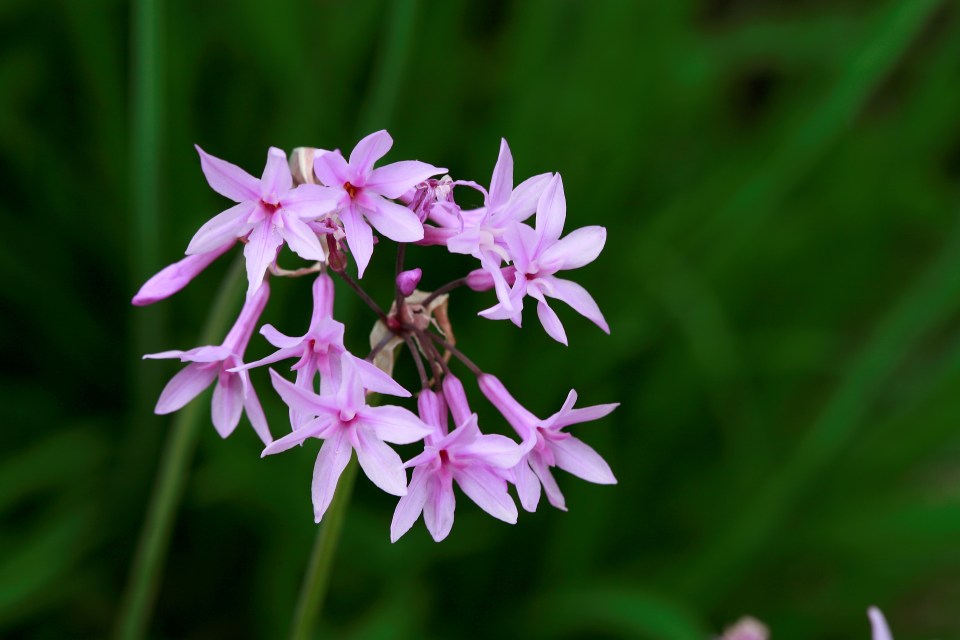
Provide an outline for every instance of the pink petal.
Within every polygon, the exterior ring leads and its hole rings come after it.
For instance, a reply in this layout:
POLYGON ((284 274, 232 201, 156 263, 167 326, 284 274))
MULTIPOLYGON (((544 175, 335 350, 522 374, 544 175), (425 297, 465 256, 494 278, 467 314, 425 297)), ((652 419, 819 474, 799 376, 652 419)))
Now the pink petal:
POLYGON ((180 350, 167 350, 169 351, 159 352, 151 354, 146 354, 142 356, 142 359, 170 359, 177 358, 182 360, 180 361, 189 361, 182 358, 187 352, 180 350))
POLYGON ((329 435, 328 440, 338 438, 341 430, 334 427, 334 420, 327 415, 307 421, 290 433, 268 444, 261 453, 261 458, 270 455, 282 452, 301 444, 311 437, 323 437, 329 435))
POLYGON ((340 213, 340 218, 343 225, 347 243, 358 269, 358 277, 362 278, 363 274, 369 263, 373 250, 373 234, 369 225, 359 213, 354 205, 340 213))
POLYGON ((335 412, 336 408, 311 391, 295 385, 281 376, 271 369, 270 373, 273 386, 284 402, 289 406, 301 412, 311 415, 329 414, 335 412))
POLYGON ((260 328, 260 334, 264 336, 270 344, 278 348, 285 349, 289 349, 297 347, 301 345, 303 341, 303 337, 289 337, 282 333, 270 324, 266 324, 260 328))
POLYGON ((283 196, 280 203, 285 212, 304 220, 313 220, 335 211, 345 192, 341 189, 311 184, 301 184, 283 196))
POLYGON ((568 344, 565 331, 558 317, 545 301, 539 301, 537 308, 538 316, 546 332, 553 338, 564 345, 568 344))
POLYGON ((316 175, 320 182, 329 187, 333 187, 342 194, 346 193, 342 188, 345 183, 350 181, 349 168, 346 162, 338 150, 321 155, 315 158, 314 163, 314 170, 316 175))
POLYGON ((222 376, 214 388, 213 397, 211 405, 211 416, 214 426, 221 437, 226 438, 235 430, 243 410, 243 399, 244 394, 240 377, 234 374, 228 374, 222 376))
POLYGON ((452 485, 452 480, 449 476, 445 477, 433 475, 427 490, 428 496, 425 502, 423 512, 425 525, 435 541, 439 542, 447 537, 453 525, 455 508, 455 498, 452 485))
POLYGON ((454 472, 454 478, 466 495, 482 509, 494 517, 512 524, 517 522, 518 514, 516 506, 508 492, 506 481, 481 466, 469 466, 458 469, 454 472))
POLYGON ((580 285, 571 281, 550 276, 544 279, 548 282, 549 289, 545 290, 548 295, 566 303, 576 311, 594 323, 606 333, 610 333, 609 327, 600 309, 590 294, 580 285))
POLYGON ((236 202, 241 202, 251 200, 258 200, 260 196, 260 181, 237 166, 208 154, 197 145, 194 145, 200 157, 202 170, 210 186, 218 193, 236 202))
POLYGON ((577 438, 571 437, 549 443, 556 461, 556 466, 589 482, 600 484, 616 484, 616 480, 609 466, 597 452, 577 438))
POLYGON ((522 222, 528 219, 536 210, 538 201, 544 190, 553 177, 553 173, 544 173, 527 179, 514 189, 506 206, 505 211, 511 219, 517 222, 522 222))
POLYGON ((391 405, 384 405, 376 407, 367 407, 358 414, 358 419, 371 428, 381 440, 397 444, 409 444, 420 440, 432 433, 433 429, 420 420, 415 414, 404 408, 391 405))
POLYGON ((325 441, 318 455, 315 466, 312 484, 312 497, 316 523, 320 522, 334 496, 338 480, 349 461, 351 456, 352 448, 339 431, 336 435, 325 441))
POLYGON ((300 346, 292 348, 285 348, 277 350, 276 352, 259 360, 230 369, 232 372, 248 370, 262 366, 275 363, 287 359, 295 357, 301 357, 303 350, 300 346))
POLYGON ((521 437, 527 437, 531 431, 541 421, 514 399, 499 379, 490 374, 484 374, 478 377, 478 385, 484 395, 498 410, 521 437))
POLYGON ((232 353, 239 355, 244 352, 269 298, 270 288, 268 283, 263 283, 253 296, 249 296, 245 301, 240 313, 223 342, 223 347, 227 349, 232 353))
POLYGON ((535 227, 542 246, 544 241, 555 241, 559 239, 564 225, 566 213, 566 203, 561 175, 556 174, 544 190, 540 197, 537 206, 535 227))
POLYGON ((459 426, 465 423, 472 415, 468 402, 465 390, 461 381, 457 378, 451 375, 445 376, 442 384, 443 394, 455 424, 459 426))
POLYGON ((416 214, 406 207, 372 194, 365 194, 363 205, 363 211, 367 219, 374 228, 385 236, 397 242, 415 242, 421 240, 424 236, 423 226, 416 214))
POLYGON ((427 486, 430 473, 425 469, 415 468, 410 483, 407 489, 407 494, 401 497, 398 503, 392 520, 390 532, 391 542, 395 542, 411 528, 422 512, 427 498, 427 486))
POLYGON ((575 230, 554 244, 545 249, 541 257, 542 263, 556 265, 559 270, 569 270, 584 266, 594 261, 603 249, 606 238, 606 228, 598 226, 589 226, 575 230))
POLYGON ((244 408, 247 416, 253 428, 264 444, 268 445, 272 442, 272 438, 266 418, 259 400, 253 387, 250 386, 244 398, 244 408))
POLYGON ((291 249, 302 258, 306 260, 322 262, 326 260, 326 254, 317 235, 307 223, 292 215, 283 215, 284 225, 280 233, 291 249))
POLYGON ((401 397, 410 397, 411 393, 404 388, 391 377, 373 364, 351 354, 347 354, 355 365, 362 384, 365 389, 377 393, 391 395, 401 397))
MULTIPOLYGON (((425 389, 420 392, 417 403, 419 416, 426 425, 434 428, 434 432, 428 435, 427 443, 432 445, 435 439, 443 438, 448 432, 447 406, 442 395, 429 389, 425 389)), ((406 465, 417 464, 410 460, 406 465)))
POLYGON ((535 512, 538 505, 541 493, 541 483, 531 468, 527 460, 525 458, 520 464, 515 467, 517 493, 523 508, 529 512, 535 512))
POLYGON ((293 186, 292 176, 286 154, 283 150, 272 146, 268 152, 268 157, 261 180, 260 189, 261 196, 264 200, 276 205, 280 200, 293 186))
POLYGON ((205 223, 196 233, 191 240, 186 251, 187 256, 192 255, 206 254, 219 249, 227 243, 231 243, 244 234, 245 230, 248 228, 247 219, 259 204, 249 201, 240 203, 222 212, 205 223))
POLYGON ((389 151, 393 144, 393 139, 385 129, 370 134, 358 142, 350 155, 349 162, 351 170, 355 172, 356 176, 365 178, 370 172, 375 162, 381 158, 389 151))
POLYGON ((491 466, 504 469, 514 468, 524 456, 524 450, 516 442, 505 436, 496 434, 483 435, 460 449, 459 453, 476 458, 491 466))
POLYGON ((365 184, 366 188, 387 198, 394 199, 398 198, 405 192, 434 175, 447 172, 446 168, 441 168, 419 161, 402 161, 382 166, 372 170, 365 184))
POLYGON ((265 219, 257 225, 251 233, 244 250, 249 287, 246 295, 251 296, 260 287, 267 269, 272 262, 276 259, 277 251, 283 242, 282 238, 270 219, 265 219))
POLYGON ((491 178, 489 196, 487 203, 488 210, 501 207, 506 204, 510 197, 513 187, 514 161, 508 143, 504 138, 501 142, 498 159, 491 178))
POLYGON ((133 298, 132 303, 137 306, 145 306, 166 298, 176 293, 182 289, 195 277, 214 261, 232 247, 235 243, 235 239, 231 239, 220 247, 211 251, 201 254, 188 256, 181 260, 168 266, 153 276, 144 284, 133 298))
POLYGON ((619 406, 619 403, 606 404, 580 408, 559 413, 551 422, 550 427, 555 430, 571 425, 593 421, 600 419, 608 415, 619 406))
POLYGON ((191 363, 175 375, 164 388, 155 407, 155 413, 161 415, 168 414, 178 410, 192 400, 209 386, 218 375, 219 367, 207 364, 191 363))
POLYGON ((313 306, 310 329, 311 333, 317 331, 323 320, 328 318, 332 318, 335 290, 334 282, 330 275, 325 272, 321 272, 313 282, 312 289, 313 306))
POLYGON ((358 426, 355 433, 356 437, 355 447, 359 462, 364 472, 371 481, 382 490, 393 495, 401 496, 406 494, 406 476, 401 458, 394 450, 381 440, 369 428, 358 426))
POLYGON ((534 472, 541 482, 550 504, 556 508, 561 510, 566 511, 565 500, 548 466, 542 458, 538 455, 531 455, 527 457, 534 472))
POLYGON ((872 631, 872 640, 894 640, 889 628, 886 619, 880 610, 875 607, 868 608, 868 615, 871 623, 872 631))

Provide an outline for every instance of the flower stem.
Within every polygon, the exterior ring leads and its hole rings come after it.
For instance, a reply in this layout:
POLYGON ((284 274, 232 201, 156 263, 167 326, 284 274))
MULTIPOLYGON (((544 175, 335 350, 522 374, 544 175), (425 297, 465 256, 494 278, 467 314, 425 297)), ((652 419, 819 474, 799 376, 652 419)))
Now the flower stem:
MULTIPOLYGON (((142 528, 124 596, 124 602, 115 636, 124 640, 142 638, 147 627, 160 582, 176 513, 180 501, 205 411, 202 402, 194 401, 178 413, 173 421, 164 450, 144 524, 142 528)), ((238 257, 231 267, 218 293, 202 334, 201 344, 216 343, 226 331, 237 302, 242 296, 244 267, 242 257, 238 257)))
POLYGON ((290 640, 305 640, 311 637, 315 621, 321 609, 330 580, 330 570, 337 547, 344 519, 356 479, 358 463, 353 457, 341 476, 336 493, 320 525, 298 598, 290 633, 290 640))

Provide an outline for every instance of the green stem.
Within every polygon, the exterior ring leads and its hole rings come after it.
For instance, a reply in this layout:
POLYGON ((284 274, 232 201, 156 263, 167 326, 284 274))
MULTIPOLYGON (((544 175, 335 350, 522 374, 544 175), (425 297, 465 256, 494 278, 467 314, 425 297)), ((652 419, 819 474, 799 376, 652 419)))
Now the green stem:
POLYGON ((340 478, 338 489, 320 525, 298 598, 290 634, 291 640, 305 640, 311 637, 312 630, 323 604, 330 578, 330 570, 337 547, 347 508, 349 504, 356 478, 358 463, 353 457, 340 478))
MULTIPOLYGON (((195 450, 202 418, 207 414, 203 403, 197 400, 185 407, 175 418, 168 436, 147 514, 140 536, 124 598, 124 603, 115 636, 124 640, 142 638, 146 630, 161 579, 176 513, 186 482, 189 464, 195 450)), ((215 344, 225 334, 235 311, 236 303, 242 296, 244 266, 242 258, 238 257, 231 267, 218 293, 202 334, 200 344, 215 344)))

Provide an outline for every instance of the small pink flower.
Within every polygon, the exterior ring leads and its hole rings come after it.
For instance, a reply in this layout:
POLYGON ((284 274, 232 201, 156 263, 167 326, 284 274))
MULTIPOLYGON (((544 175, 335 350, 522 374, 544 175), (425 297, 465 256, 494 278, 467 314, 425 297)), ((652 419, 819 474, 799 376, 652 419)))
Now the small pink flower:
POLYGON ((206 222, 194 236, 187 249, 187 255, 204 254, 236 238, 246 238, 247 243, 244 249, 249 284, 248 296, 257 290, 269 265, 276 259, 277 253, 285 241, 295 253, 308 260, 323 261, 326 255, 316 233, 307 223, 331 212, 335 207, 335 198, 325 188, 311 184, 303 184, 294 188, 291 171, 284 151, 274 147, 270 148, 262 177, 258 180, 239 167, 210 155, 197 146, 203 171, 211 187, 220 194, 239 203, 206 222))
POLYGON ((514 525, 518 516, 517 508, 509 494, 503 471, 517 466, 525 451, 513 441, 501 435, 484 435, 479 431, 476 414, 471 413, 460 380, 448 375, 443 382, 444 396, 427 389, 421 392, 418 402, 421 419, 434 429, 426 438, 424 452, 408 461, 405 466, 414 468, 408 492, 398 503, 391 527, 391 541, 395 542, 411 528, 421 513, 432 538, 438 543, 448 535, 453 525, 455 505, 453 482, 457 483, 468 497, 490 515, 514 525), (447 404, 458 428, 447 434, 447 404))
POLYGON ((333 497, 338 480, 354 451, 364 472, 373 483, 386 492, 398 496, 406 495, 406 476, 400 456, 385 443, 408 444, 422 439, 433 431, 415 415, 402 407, 388 405, 373 407, 366 405, 363 386, 352 363, 345 361, 341 378, 334 394, 319 395, 295 385, 271 370, 274 388, 289 406, 304 415, 316 416, 291 433, 275 441, 264 449, 262 457, 284 451, 312 437, 324 440, 315 465, 312 489, 315 518, 319 523, 333 497))
POLYGON ((166 298, 176 293, 185 287, 195 277, 214 261, 234 246, 236 240, 231 240, 223 245, 208 252, 188 256, 177 262, 168 266, 156 274, 147 281, 133 298, 132 303, 137 306, 145 306, 166 298))
POLYGON ((200 347, 187 351, 176 350, 144 355, 144 359, 178 358, 183 362, 191 363, 172 378, 162 392, 155 409, 156 414, 167 414, 178 410, 192 400, 216 380, 211 407, 212 421, 219 434, 225 438, 234 431, 244 410, 257 434, 266 445, 272 440, 265 416, 246 370, 233 370, 243 364, 242 358, 254 328, 266 304, 269 294, 269 286, 265 283, 253 297, 247 299, 236 322, 221 345, 200 347))
POLYGON ((356 260, 360 278, 366 269, 373 251, 373 235, 371 226, 388 238, 398 242, 416 242, 424 237, 423 225, 415 212, 392 201, 428 178, 447 170, 417 161, 401 161, 374 169, 373 165, 389 151, 393 144, 392 138, 384 129, 362 139, 353 150, 348 161, 337 151, 321 155, 315 159, 314 168, 317 177, 326 188, 326 193, 336 204, 350 250, 356 260))
POLYGON ((609 328, 597 304, 586 290, 577 283, 556 277, 557 272, 581 267, 595 260, 603 248, 607 231, 598 225, 577 229, 561 239, 566 213, 566 204, 561 176, 557 173, 543 192, 537 205, 535 230, 519 223, 510 227, 506 234, 506 242, 516 270, 516 281, 505 300, 498 288, 499 304, 480 313, 484 316, 493 319, 510 319, 520 327, 523 297, 529 295, 538 301, 537 311, 540 321, 549 335, 563 344, 568 344, 565 331, 556 314, 547 303, 546 297, 552 297, 563 301, 609 334, 609 328))
POLYGON ((545 420, 537 418, 512 397, 498 378, 489 374, 483 374, 478 378, 479 388, 522 438, 526 456, 513 470, 519 497, 524 510, 535 511, 539 501, 541 483, 550 503, 558 509, 566 510, 564 498, 549 468, 556 466, 589 482, 600 484, 617 484, 609 466, 597 452, 580 440, 563 431, 566 426, 600 419, 611 413, 620 403, 616 403, 573 409, 578 394, 571 390, 561 410, 545 420))

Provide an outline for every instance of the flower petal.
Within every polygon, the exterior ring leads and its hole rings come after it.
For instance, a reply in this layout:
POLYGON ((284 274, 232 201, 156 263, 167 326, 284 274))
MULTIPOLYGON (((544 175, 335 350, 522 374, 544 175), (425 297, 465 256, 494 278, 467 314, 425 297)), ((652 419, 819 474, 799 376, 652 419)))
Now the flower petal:
POLYGON ((367 219, 374 228, 388 238, 397 242, 415 242, 420 240, 424 237, 423 224, 414 212, 405 207, 374 194, 364 194, 362 205, 364 213, 367 219))
POLYGON ((202 170, 210 186, 218 193, 236 202, 241 202, 251 200, 258 200, 260 196, 260 181, 239 167, 209 154, 197 145, 194 146, 200 157, 202 170))
POLYGON ((435 541, 439 542, 446 538, 453 526, 455 509, 455 498, 452 485, 452 479, 448 476, 433 475, 429 480, 430 484, 427 490, 428 496, 424 504, 423 514, 426 527, 435 541))
POLYGON ((273 386, 284 402, 290 407, 307 414, 312 415, 330 414, 336 410, 331 404, 316 394, 292 383, 271 369, 270 372, 273 386))
POLYGON ((211 417, 215 428, 222 438, 228 437, 236 428, 243 410, 243 398, 244 394, 240 377, 235 374, 221 375, 214 389, 211 405, 211 417))
POLYGON ((282 197, 280 204, 285 212, 304 220, 313 220, 321 217, 336 210, 344 194, 342 189, 311 184, 301 184, 282 197))
POLYGON ((190 256, 209 253, 218 249, 242 236, 248 227, 247 219, 259 204, 249 201, 240 203, 222 212, 208 221, 195 233, 186 250, 186 255, 190 256))
POLYGON ((603 249, 607 233, 605 227, 595 226, 589 226, 574 230, 563 238, 545 249, 541 257, 542 264, 556 265, 559 270, 568 270, 582 267, 594 261, 603 249))
POLYGON ((306 260, 325 262, 326 254, 317 235, 306 222, 293 215, 283 215, 284 225, 280 231, 282 237, 293 251, 306 260))
POLYGON ((506 481, 482 466, 467 466, 454 471, 454 478, 466 495, 482 509, 494 517, 512 524, 517 523, 518 513, 516 506, 508 492, 506 481))
POLYGON ((555 174, 541 195, 537 205, 535 226, 541 247, 547 245, 544 243, 559 240, 564 225, 566 214, 566 203, 561 174, 555 174))
POLYGON ((356 368, 362 384, 365 389, 377 393, 391 395, 401 397, 411 397, 411 393, 404 388, 391 377, 373 364, 365 360, 352 355, 348 354, 356 368))
POLYGON ((366 407, 358 415, 358 419, 371 428, 381 440, 397 444, 409 444, 420 440, 432 433, 433 429, 418 418, 415 414, 404 408, 391 405, 384 405, 375 407, 366 407))
POLYGON ((548 282, 549 288, 545 291, 548 295, 566 303, 577 312, 591 321, 608 334, 610 333, 609 326, 598 306, 590 294, 580 285, 572 281, 550 276, 544 279, 548 282))
POLYGON ((365 188, 387 198, 394 199, 398 198, 407 191, 432 176, 446 172, 446 168, 439 168, 424 162, 416 161, 402 161, 382 166, 372 170, 365 184, 365 188))
POLYGON ((538 455, 535 453, 527 457, 531 465, 530 466, 540 481, 551 505, 560 510, 567 511, 564 497, 551 472, 547 463, 538 455))
POLYGON ((343 189, 343 185, 350 180, 350 172, 346 161, 339 151, 331 151, 315 158, 314 163, 314 170, 317 177, 322 184, 334 188, 342 194, 346 193, 343 189))
POLYGON ((270 264, 276 259, 277 251, 284 241, 270 219, 265 219, 254 228, 244 249, 249 287, 247 293, 248 297, 258 290, 262 282, 266 271, 270 264))
POLYGON ((459 449, 458 453, 476 458, 491 466, 504 469, 509 469, 515 467, 523 457, 525 452, 516 442, 505 436, 496 434, 483 435, 459 449))
POLYGON ((328 440, 339 437, 340 429, 334 429, 333 433, 329 433, 333 424, 333 419, 327 416, 323 416, 308 421, 299 426, 292 432, 278 439, 274 440, 265 447, 260 458, 282 452, 301 444, 311 437, 321 438, 329 435, 328 440))
POLYGON ((502 138, 498 158, 491 179, 487 207, 492 210, 506 204, 510 198, 513 188, 513 182, 514 164, 512 154, 506 140, 502 138))
POLYGON ((523 508, 529 512, 535 512, 538 505, 541 493, 541 483, 533 471, 527 459, 523 459, 520 464, 515 467, 514 471, 516 478, 515 482, 519 499, 523 508))
POLYGON ((391 148, 393 144, 393 139, 385 129, 370 134, 358 142, 351 153, 349 160, 350 169, 354 172, 357 177, 366 178, 376 161, 383 157, 391 148))
POLYGON ((289 337, 282 333, 270 324, 266 324, 261 327, 260 332, 269 343, 277 348, 288 349, 300 346, 304 342, 304 337, 289 337))
POLYGON ((371 227, 363 218, 355 206, 351 206, 340 213, 340 218, 343 225, 347 243, 351 253, 356 261, 358 270, 358 277, 362 278, 363 274, 369 263, 373 250, 373 235, 371 227))
POLYGON ((319 523, 333 498, 339 478, 350 460, 352 449, 350 445, 343 436, 342 431, 325 441, 318 455, 314 470, 312 485, 312 497, 314 509, 315 522, 319 523))
POLYGON ((152 277, 144 284, 133 298, 132 303, 137 306, 145 306, 166 298, 176 293, 182 289, 195 277, 214 261, 230 249, 235 243, 235 237, 214 250, 202 254, 190 255, 177 262, 166 267, 152 277))
POLYGON ((293 187, 292 175, 285 151, 272 146, 268 152, 267 160, 260 183, 260 196, 268 202, 275 204, 293 187))
POLYGON ((209 386, 218 375, 219 367, 208 364, 191 363, 175 375, 164 388, 154 410, 156 414, 161 415, 168 414, 178 410, 192 400, 209 386))
POLYGON ((568 344, 567 338, 563 326, 555 312, 549 306, 546 302, 541 300, 538 304, 537 309, 538 316, 546 332, 553 338, 564 345, 568 344))
POLYGON ((868 615, 870 620, 872 631, 872 640, 894 640, 888 626, 887 622, 881 611, 875 607, 868 608, 868 615))
POLYGON ((419 517, 423 509, 428 496, 427 491, 430 472, 423 468, 415 468, 410 483, 407 489, 407 494, 401 497, 397 505, 391 524, 390 532, 391 542, 395 542, 410 529, 419 517))
POLYGON ((609 466, 597 452, 579 439, 571 436, 567 438, 548 443, 552 450, 558 467, 589 482, 600 484, 616 484, 617 482, 609 466))
POLYGON ((484 374, 478 377, 478 385, 484 395, 495 407, 522 438, 527 438, 535 426, 539 424, 540 420, 524 407, 512 396, 499 379, 490 374, 484 374))
POLYGON ((575 409, 559 413, 550 421, 550 429, 560 429, 569 425, 583 423, 598 420, 608 415, 619 406, 619 403, 611 403, 609 404, 597 405, 575 409))
POLYGON ((359 462, 364 472, 373 483, 384 491, 393 495, 401 496, 406 494, 406 476, 400 456, 370 429, 363 426, 358 426, 355 433, 356 437, 355 447, 359 462))
POLYGON ((553 173, 544 173, 529 178, 517 186, 513 191, 502 215, 506 215, 515 222, 522 222, 528 219, 536 210, 538 201, 544 190, 553 177, 553 173))
POLYGON ((257 434, 265 445, 269 445, 273 441, 265 415, 257 395, 252 385, 250 385, 244 398, 244 408, 247 416, 252 426, 257 434))
POLYGON ((465 390, 461 381, 452 375, 446 375, 443 380, 442 386, 444 398, 452 416, 455 424, 458 427, 466 422, 471 416, 473 412, 470 409, 465 390))

